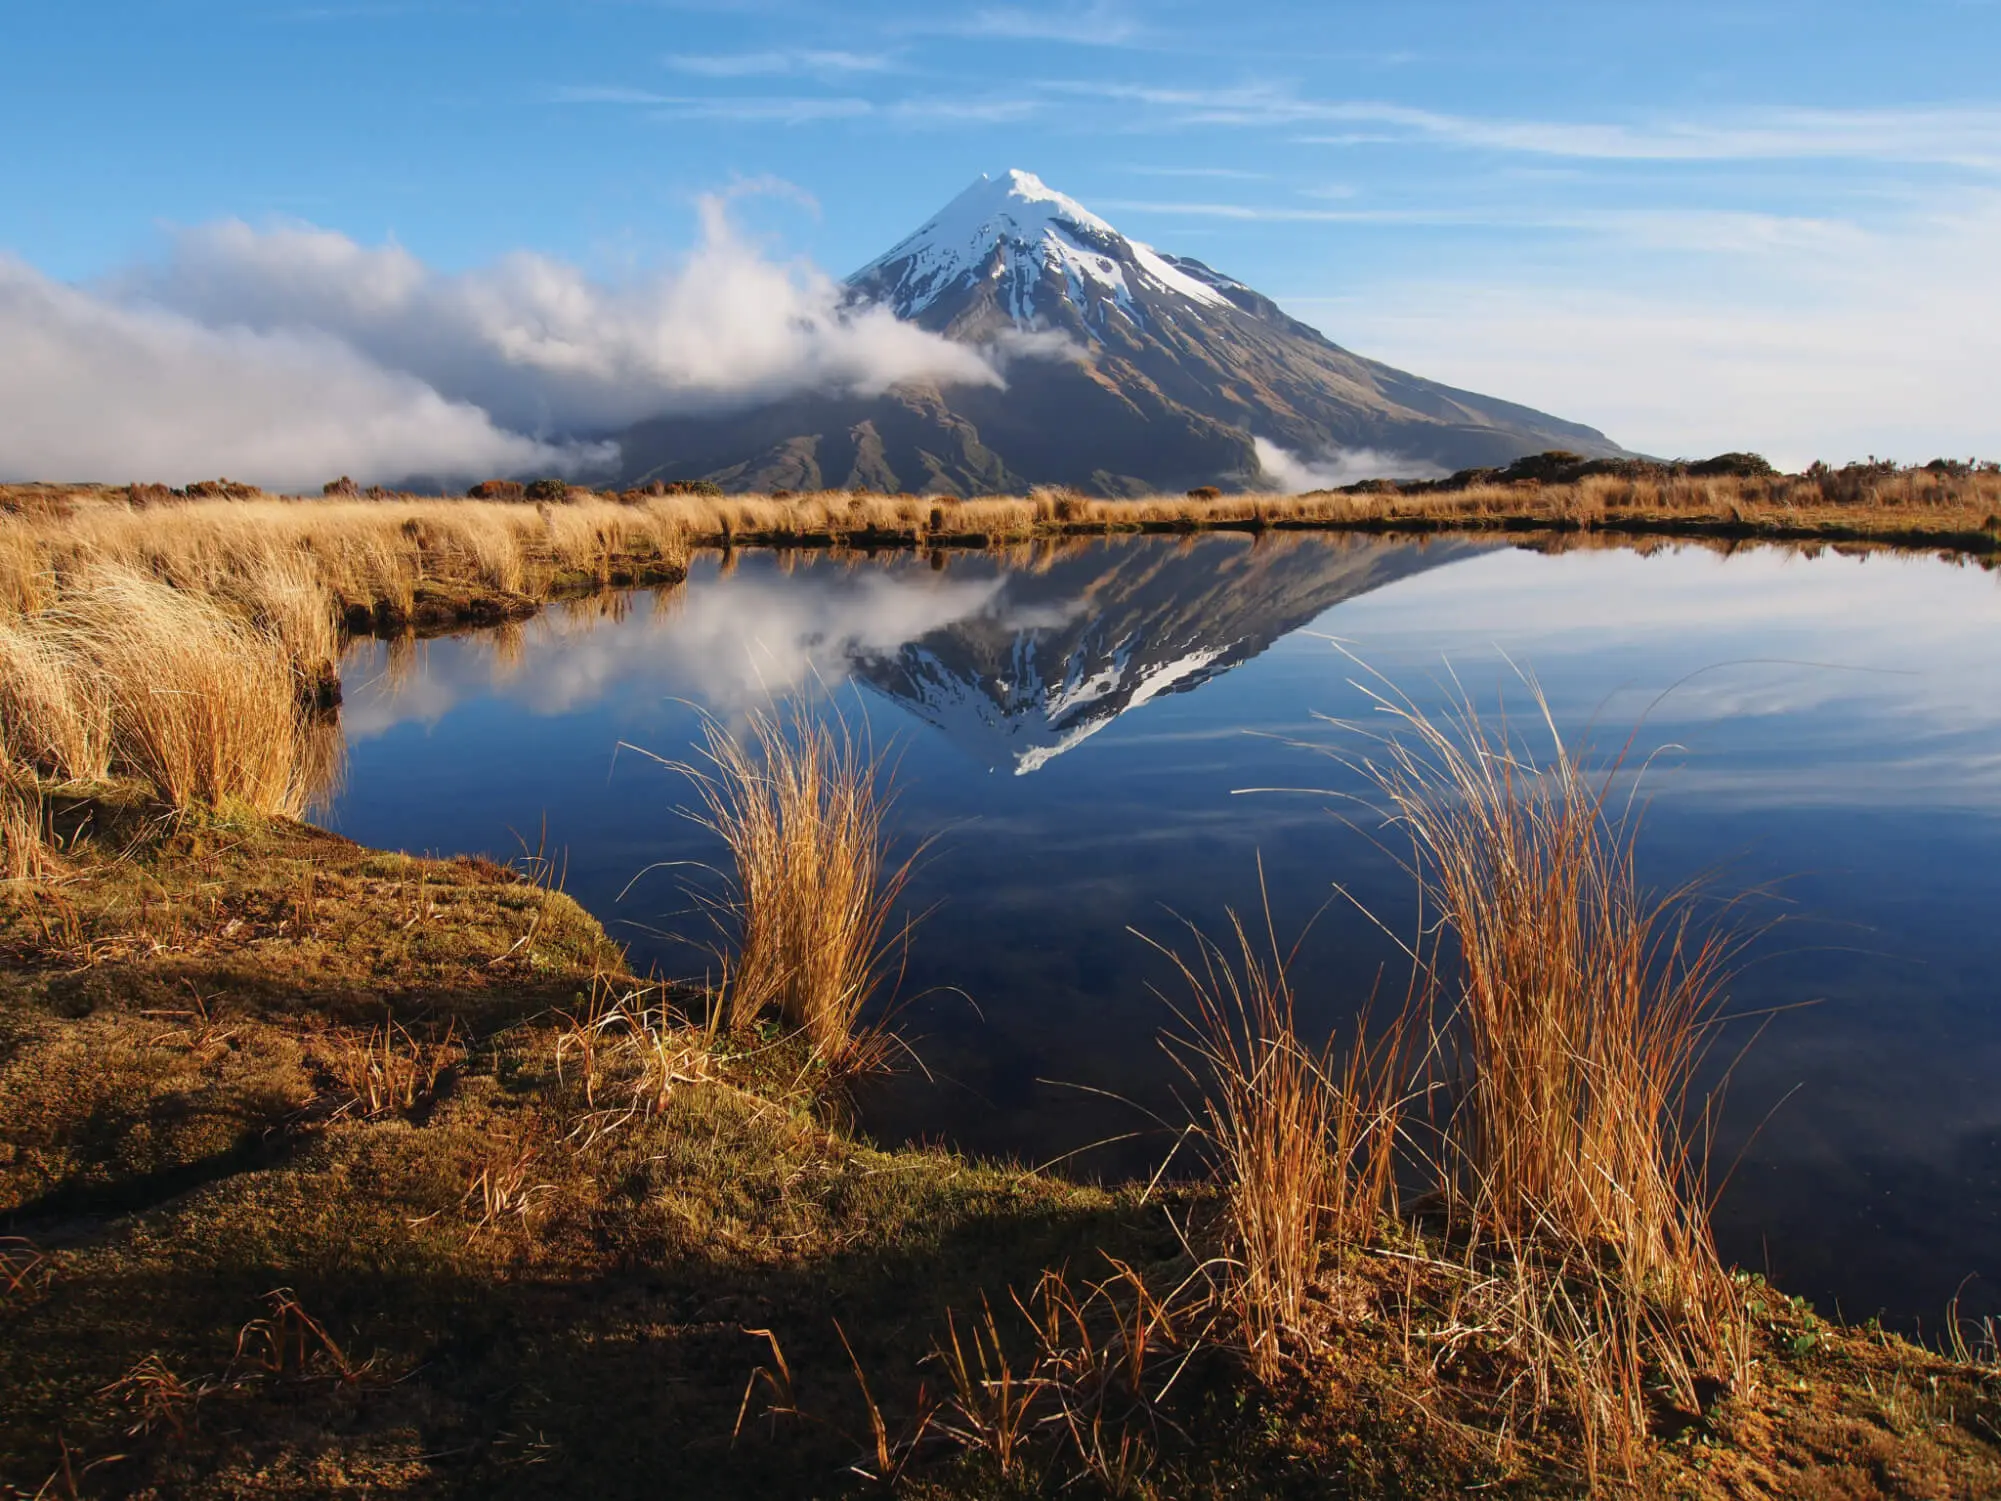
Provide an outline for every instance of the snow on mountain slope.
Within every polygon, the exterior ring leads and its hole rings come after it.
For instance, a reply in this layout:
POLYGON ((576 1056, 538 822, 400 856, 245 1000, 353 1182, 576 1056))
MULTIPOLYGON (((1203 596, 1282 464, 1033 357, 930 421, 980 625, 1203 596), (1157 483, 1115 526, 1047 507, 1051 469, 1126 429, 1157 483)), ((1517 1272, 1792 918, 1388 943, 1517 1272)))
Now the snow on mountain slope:
POLYGON ((1071 198, 1052 189, 1031 173, 1012 168, 997 178, 981 177, 923 226, 851 278, 903 318, 916 319, 950 292, 971 290, 982 280, 996 280, 998 299, 1019 327, 1031 327, 1038 317, 1037 294, 1052 273, 1078 303, 1091 288, 1137 324, 1147 321, 1140 292, 1171 294, 1211 308, 1229 306, 1228 298, 1206 281, 1183 270, 1149 246, 1129 239, 1071 198))

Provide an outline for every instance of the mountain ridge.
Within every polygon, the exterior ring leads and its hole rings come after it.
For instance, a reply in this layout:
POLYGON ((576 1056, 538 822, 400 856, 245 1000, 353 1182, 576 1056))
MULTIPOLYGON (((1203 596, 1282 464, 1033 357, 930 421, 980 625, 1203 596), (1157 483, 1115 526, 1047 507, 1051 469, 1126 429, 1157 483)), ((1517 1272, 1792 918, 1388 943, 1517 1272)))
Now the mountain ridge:
POLYGON ((961 493, 1059 483, 1112 496, 1213 485, 1269 489, 1258 444, 1273 444, 1308 464, 1362 454, 1382 471, 1418 479, 1559 447, 1595 458, 1626 454, 1600 431, 1514 403, 1447 386, 1351 353, 1243 283, 1202 263, 1138 242, 1026 171, 980 179, 846 281, 849 307, 885 306, 899 318, 1007 362, 1003 387, 907 382, 879 395, 809 396, 726 417, 672 418, 637 424, 620 436, 627 479, 711 479, 731 489, 869 488, 961 493))

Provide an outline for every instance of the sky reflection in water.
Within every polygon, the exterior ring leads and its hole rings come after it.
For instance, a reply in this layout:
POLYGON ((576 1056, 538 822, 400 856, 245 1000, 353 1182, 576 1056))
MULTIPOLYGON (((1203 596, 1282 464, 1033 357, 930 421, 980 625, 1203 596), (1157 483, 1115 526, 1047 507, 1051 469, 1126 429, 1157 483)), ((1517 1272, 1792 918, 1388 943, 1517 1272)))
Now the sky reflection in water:
MULTIPOLYGON (((1312 717, 1364 718, 1359 669, 1327 636, 1428 705, 1441 701, 1449 669, 1484 708, 1528 709, 1517 665, 1542 683, 1561 728, 1615 752, 1644 715, 1633 749, 1647 768, 1643 872, 1661 884, 1714 868, 1723 892, 1781 882, 1760 916, 1784 917, 1734 991, 1738 1010, 1786 1007, 1735 1072, 1718 1160, 1739 1162, 1718 1212, 1725 1253, 1832 1307, 1936 1321, 1962 1276, 1979 1272, 1968 1306, 2001 1307, 2001 945, 1993 915, 2001 905, 2001 581, 1932 559, 1666 549, 1654 555, 1299 538, 1275 545, 1220 538, 1091 544, 1017 559, 782 560, 768 553, 700 562, 687 589, 556 612, 516 632, 358 650, 346 673, 350 773, 330 821, 362 842, 422 851, 515 852, 518 836, 568 850, 568 887, 646 962, 684 973, 703 966, 673 873, 631 878, 656 861, 715 860, 717 852, 675 809, 687 794, 672 772, 617 745, 684 756, 701 705, 726 718, 802 685, 834 693, 900 753, 903 833, 941 836, 910 897, 933 911, 915 942, 905 1020, 939 1082, 902 1078, 870 1099, 872 1129, 1040 1160, 1134 1132, 1077 1160, 1100 1171, 1132 1171, 1165 1147, 1144 1109, 1175 1119, 1174 1073, 1157 1046, 1165 965, 1128 928, 1172 942, 1183 918, 1215 928, 1226 906, 1256 907, 1260 857, 1280 934, 1298 933, 1341 882, 1398 932, 1414 913, 1408 882, 1327 795, 1236 793, 1252 786, 1355 791, 1353 776, 1311 747, 1356 750, 1360 740, 1312 717)), ((1348 905, 1334 904, 1314 921, 1299 974, 1315 1025, 1343 1024, 1377 982, 1394 999, 1404 983, 1394 946, 1348 905)))

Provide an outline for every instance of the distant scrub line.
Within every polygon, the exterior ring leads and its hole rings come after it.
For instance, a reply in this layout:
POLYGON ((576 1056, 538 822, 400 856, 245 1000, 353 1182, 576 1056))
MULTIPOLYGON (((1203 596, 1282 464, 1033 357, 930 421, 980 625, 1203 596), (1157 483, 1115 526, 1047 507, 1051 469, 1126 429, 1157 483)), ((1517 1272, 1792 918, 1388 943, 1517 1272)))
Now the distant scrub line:
POLYGON ((29 838, 46 787, 134 776, 176 808, 241 800, 264 812, 299 812, 337 769, 338 734, 320 720, 339 698, 338 663, 347 636, 437 631, 528 617, 552 600, 617 587, 678 583, 695 548, 969 549, 1059 538, 1214 531, 1652 535, 1918 547, 1990 559, 2001 554, 2001 466, 1940 461, 1914 469, 1876 462, 1782 476, 1752 454, 1685 464, 1592 460, 1553 451, 1501 469, 1400 486, 1384 481, 1294 496, 1193 491, 1184 496, 1111 501, 1046 487, 1025 496, 886 495, 845 491, 734 497, 703 481, 660 483, 605 496, 553 479, 484 481, 463 498, 417 498, 335 480, 318 499, 280 498, 225 479, 185 487, 0 486, 0 813, 8 870, 28 873, 42 863, 29 838))

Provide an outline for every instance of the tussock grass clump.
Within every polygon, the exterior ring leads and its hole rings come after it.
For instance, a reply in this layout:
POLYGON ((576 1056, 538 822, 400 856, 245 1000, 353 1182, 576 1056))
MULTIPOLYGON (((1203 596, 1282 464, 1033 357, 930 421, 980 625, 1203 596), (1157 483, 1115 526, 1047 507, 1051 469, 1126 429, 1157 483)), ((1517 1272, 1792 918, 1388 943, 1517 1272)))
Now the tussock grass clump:
POLYGON ((1371 1043, 1365 1017, 1344 1064, 1337 1059, 1332 1037, 1317 1051, 1299 1036, 1289 959, 1267 926, 1267 952, 1234 913, 1229 917, 1235 953, 1198 933, 1193 961, 1163 949, 1191 996, 1178 1049, 1203 1094, 1198 1116, 1224 1188, 1230 1265, 1229 1296, 1248 1359, 1261 1376, 1275 1375, 1283 1352, 1311 1346, 1306 1317, 1308 1296, 1327 1246, 1363 1244, 1396 1209, 1395 1152, 1400 1103, 1396 1097, 1402 1027, 1371 1043))
POLYGON ((0 775, 0 880, 33 880, 47 873, 53 862, 53 852, 47 839, 44 806, 39 789, 30 782, 24 783, 0 775))
POLYGON ((1646 1431, 1649 1382, 1698 1412, 1703 1382, 1734 1383, 1748 1362, 1746 1325, 1736 1284, 1720 1264, 1710 1228, 1701 1142, 1690 1119, 1692 1086, 1717 1024, 1739 938, 1722 922, 1696 923, 1694 890, 1646 894, 1635 869, 1636 818, 1610 807, 1621 761, 1594 774, 1561 738, 1537 693, 1540 720, 1555 749, 1538 761, 1504 728, 1491 730, 1468 703, 1441 723, 1400 695, 1376 697, 1395 727, 1365 769, 1413 846, 1413 865, 1436 919, 1425 971, 1435 997, 1436 1066, 1452 1105, 1440 1125, 1432 1174, 1471 1278, 1470 1305, 1482 1306, 1524 1358, 1538 1409, 1554 1387, 1569 1397, 1594 1457, 1601 1439, 1625 1454, 1646 1431))
POLYGON ((595 1147, 625 1126, 661 1115, 679 1088, 707 1083, 716 1078, 712 1037, 675 1009, 660 986, 619 986, 603 976, 595 976, 585 1005, 562 1013, 553 1056, 558 1082, 574 1082, 582 1104, 567 1140, 583 1149, 595 1147))
POLYGON ((915 855, 892 864, 886 824, 893 801, 891 772, 837 715, 818 717, 798 709, 753 713, 741 738, 711 718, 705 727, 704 764, 678 767, 693 781, 702 807, 697 820, 723 838, 733 862, 732 894, 717 903, 719 916, 735 943, 718 1002, 723 1029, 736 1029, 773 1009, 784 1027, 803 1033, 822 1062, 859 1065, 875 1050, 867 1033, 858 1030, 861 1014, 886 979, 891 946, 884 941, 891 911, 908 881, 915 855))
POLYGON ((11 620, 0 618, 0 753, 10 765, 62 781, 100 782, 109 778, 112 750, 111 699, 101 678, 87 669, 76 630, 59 617, 38 616, 11 620))
POLYGON ((435 1097, 447 1072, 465 1057, 455 1026, 449 1024, 442 1038, 422 1039, 392 1019, 362 1035, 350 1030, 331 1030, 315 1045, 319 1060, 340 1093, 337 1115, 355 1114, 370 1119, 394 1112, 410 1112, 435 1097))
POLYGON ((1412 841, 1406 862, 1425 900, 1409 1001, 1387 1029, 1359 1018, 1343 1054, 1301 1036, 1289 963, 1268 923, 1255 933, 1233 914, 1223 943, 1198 935, 1192 959, 1164 950, 1188 994, 1178 1049, 1201 1093, 1195 1124, 1210 1145, 1219 1194, 1220 1311, 1250 1369, 1268 1384, 1292 1367, 1312 1372, 1342 1360, 1338 1330, 1400 1329, 1413 1384, 1403 1394, 1424 1411, 1463 1414, 1505 1454, 1524 1435, 1557 1426, 1594 1481, 1609 1462, 1631 1475, 1662 1406, 1700 1415, 1718 1391, 1741 1390, 1751 1370, 1752 1331, 1740 1283, 1722 1267, 1711 1232, 1703 1150, 1708 1105, 1692 1098, 1741 940, 1726 921, 1699 920, 1695 889, 1649 895, 1638 879, 1635 818, 1610 806, 1622 763, 1594 771, 1562 738, 1536 695, 1554 752, 1538 760, 1504 727, 1493 731, 1468 704, 1437 720, 1392 690, 1374 696, 1391 723, 1372 757, 1344 758, 1377 789, 1388 824, 1412 841))
POLYGON ((54 603, 34 614, 0 622, 0 748, 18 781, 42 778, 59 783, 102 783, 116 776, 136 777, 177 808, 240 801, 263 813, 298 814, 313 796, 315 768, 325 770, 328 757, 302 706, 293 653, 281 638, 248 623, 211 599, 181 591, 129 570, 103 567, 76 579, 54 603))
POLYGON ((78 671, 93 673, 110 701, 113 765, 143 778, 178 808, 240 801, 264 813, 298 814, 311 793, 299 775, 305 744, 291 656, 280 641, 236 620, 215 605, 136 574, 106 570, 62 605, 56 622, 78 671))
POLYGON ((93 566, 127 567, 194 594, 215 596, 284 639, 306 664, 325 657, 338 616, 353 613, 405 619, 417 610, 420 593, 537 596, 568 580, 609 581, 616 573, 677 572, 687 553, 685 502, 669 497, 628 506, 596 499, 546 507, 471 500, 284 500, 274 497, 196 500, 168 508, 136 507, 93 494, 61 516, 0 516, 0 604, 12 597, 24 609, 49 596, 50 586, 93 566))

